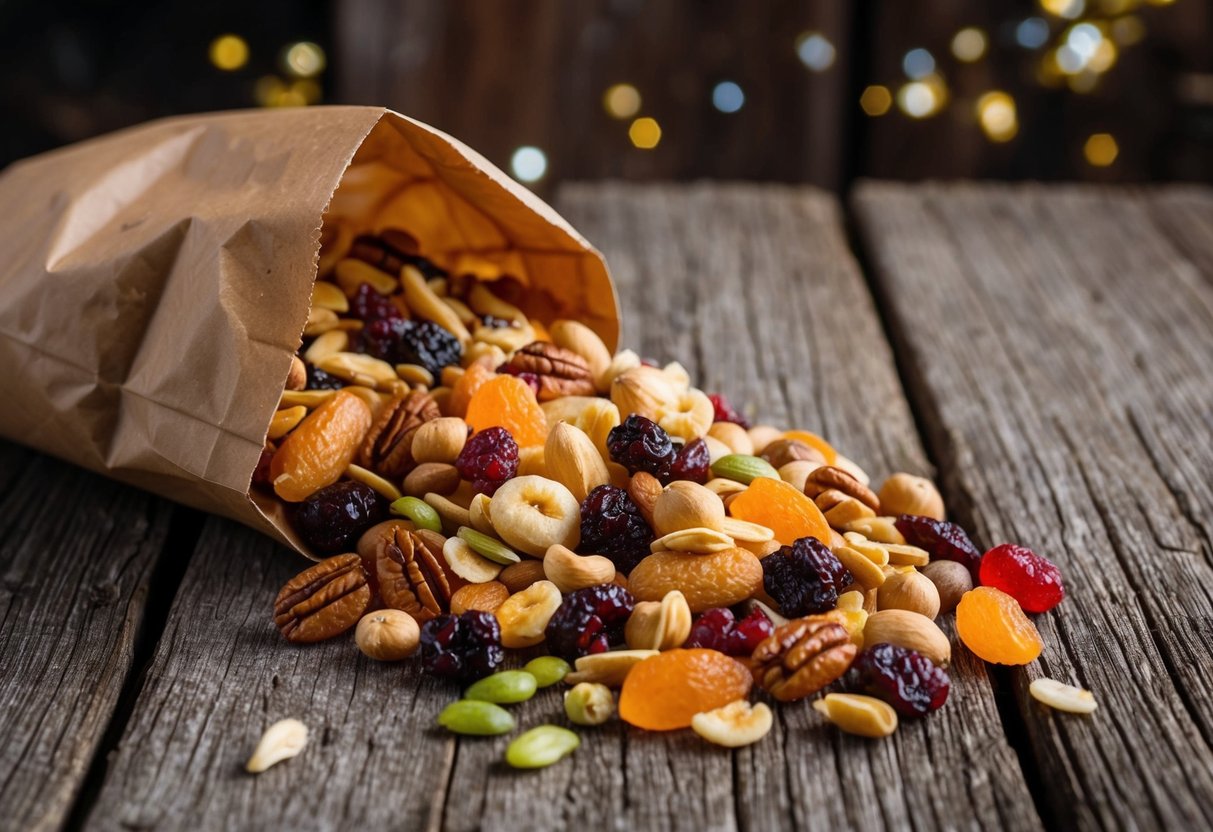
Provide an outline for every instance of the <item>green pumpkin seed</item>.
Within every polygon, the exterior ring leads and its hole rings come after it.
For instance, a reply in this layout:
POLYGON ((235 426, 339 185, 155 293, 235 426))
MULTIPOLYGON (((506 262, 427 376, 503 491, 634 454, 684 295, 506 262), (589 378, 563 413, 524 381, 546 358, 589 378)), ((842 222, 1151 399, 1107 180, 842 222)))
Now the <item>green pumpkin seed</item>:
POLYGON ((517 727, 513 716, 498 705, 482 701, 459 700, 445 707, 437 718, 437 723, 451 731, 460 734, 486 736, 505 734, 517 727))
POLYGON ((749 485, 755 479, 761 477, 780 479, 779 474, 775 468, 762 458, 750 455, 740 454, 727 454, 710 465, 713 476, 727 479, 749 485))
POLYGON ((543 656, 530 660, 523 669, 534 677, 539 688, 544 688, 560 682, 572 669, 568 662, 556 656, 543 656))
POLYGON ((537 682, 534 676, 528 672, 519 670, 505 670, 481 679, 471 685, 464 694, 465 699, 495 703, 516 703, 526 701, 533 696, 537 688, 537 682))
POLYGON ((438 533, 442 532, 441 520, 437 512, 424 501, 416 497, 406 496, 391 502, 390 511, 393 515, 404 517, 412 522, 419 529, 425 529, 438 533))
POLYGON ((508 565, 520 562, 522 558, 506 545, 492 537, 466 526, 460 526, 457 532, 457 536, 469 545, 471 549, 486 558, 500 564, 508 565))
POLYGON ((505 757, 507 763, 514 768, 531 769, 546 767, 553 764, 574 751, 580 744, 580 739, 574 732, 558 726, 550 725, 542 725, 525 732, 510 742, 506 750, 505 757))

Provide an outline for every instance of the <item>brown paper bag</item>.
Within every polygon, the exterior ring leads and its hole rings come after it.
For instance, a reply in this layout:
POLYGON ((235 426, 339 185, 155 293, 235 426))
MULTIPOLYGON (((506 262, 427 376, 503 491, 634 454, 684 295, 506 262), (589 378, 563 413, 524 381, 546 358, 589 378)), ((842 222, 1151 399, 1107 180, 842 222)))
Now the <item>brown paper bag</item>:
POLYGON ((250 481, 308 314, 323 222, 366 231, 403 227, 421 242, 423 254, 457 273, 468 270, 487 280, 507 273, 527 286, 528 304, 540 320, 574 316, 592 327, 612 349, 618 338, 618 311, 611 281, 601 256, 548 206, 457 140, 382 107, 325 107, 191 116, 153 122, 16 163, 0 176, 0 435, 196 508, 232 517, 303 551, 275 501, 250 497, 250 481))

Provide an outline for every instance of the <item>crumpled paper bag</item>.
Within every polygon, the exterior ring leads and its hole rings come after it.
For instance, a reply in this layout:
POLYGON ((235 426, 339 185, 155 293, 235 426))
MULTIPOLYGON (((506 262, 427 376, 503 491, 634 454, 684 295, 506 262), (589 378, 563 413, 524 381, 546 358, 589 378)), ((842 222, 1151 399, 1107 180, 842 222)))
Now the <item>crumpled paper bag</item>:
POLYGON ((195 508, 232 517, 304 552, 275 500, 250 497, 250 481, 308 316, 322 225, 366 231, 403 227, 422 243, 422 252, 443 267, 489 279, 508 274, 527 286, 527 310, 544 320, 567 316, 584 321, 613 349, 618 337, 618 308, 602 256, 548 206, 459 141, 423 124, 378 106, 224 112, 156 121, 18 162, 0 174, 0 435, 195 508))

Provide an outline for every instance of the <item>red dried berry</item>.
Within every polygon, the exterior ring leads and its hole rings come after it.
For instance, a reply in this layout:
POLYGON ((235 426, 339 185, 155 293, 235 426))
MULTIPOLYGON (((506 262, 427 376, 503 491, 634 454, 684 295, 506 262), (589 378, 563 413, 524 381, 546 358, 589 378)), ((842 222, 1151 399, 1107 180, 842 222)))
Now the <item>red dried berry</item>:
POLYGON ((946 701, 950 688, 950 680, 946 672, 918 652, 886 643, 881 643, 869 647, 862 652, 852 665, 857 687, 891 705, 901 714, 908 717, 921 717, 941 707, 946 701))
POLYGON ((677 453, 669 468, 669 480, 688 480, 701 484, 706 483, 710 476, 710 452, 706 443, 703 439, 695 439, 682 447, 677 453))
POLYGON ((349 302, 351 316, 367 322, 381 320, 404 319, 405 315, 393 300, 391 296, 379 292, 366 283, 360 284, 349 302))
POLYGON ((468 439, 454 464, 462 478, 471 481, 474 491, 491 496, 504 482, 516 475, 519 462, 519 448, 509 431, 501 427, 491 427, 478 432, 468 439))
POLYGON ((675 460, 676 453, 671 439, 664 429, 651 420, 637 414, 631 414, 620 424, 611 429, 607 438, 608 450, 612 460, 624 466, 630 475, 644 470, 666 483, 669 479, 671 463, 675 460))
POLYGON ((734 408, 727 397, 723 394, 709 394, 709 398, 713 404, 715 411, 714 421, 721 422, 729 422, 737 424, 744 428, 749 429, 751 425, 747 419, 734 408))
POLYGON ((490 675, 504 660, 499 624, 492 613, 480 611, 469 611, 459 615, 442 615, 423 623, 420 634, 420 652, 423 671, 431 675, 467 683, 490 675))
POLYGON ((706 611, 696 619, 687 640, 682 646, 686 648, 700 647, 719 651, 732 656, 750 656, 761 641, 774 632, 774 625, 761 609, 756 608, 739 622, 728 608, 713 608, 706 611))
POLYGON ((369 486, 355 481, 341 481, 318 490, 302 502, 294 504, 290 511, 292 526, 307 545, 318 555, 329 555, 352 551, 355 542, 364 531, 384 518, 386 511, 384 500, 369 486))
POLYGON ((252 483, 257 485, 268 486, 272 486, 272 478, 270 474, 270 466, 275 450, 269 445, 265 445, 262 450, 259 459, 252 476, 252 483))
POLYGON ((496 372, 500 374, 507 374, 512 375, 522 380, 531 388, 533 393, 538 396, 540 388, 540 380, 538 375, 532 372, 522 371, 512 366, 508 362, 500 365, 496 368, 496 372))
POLYGON ((785 617, 794 618, 825 612, 836 607, 839 593, 854 581, 852 575, 823 542, 811 537, 799 539, 760 560, 764 574, 764 589, 779 606, 779 610, 785 617))
POLYGON ((576 591, 566 596, 549 621, 545 631, 545 639, 551 653, 572 662, 583 656, 607 651, 612 643, 619 643, 623 638, 624 627, 635 606, 634 597, 624 588, 612 583, 596 585, 576 591))
POLYGON ((1054 563, 1024 547, 1012 544, 1003 544, 986 552, 980 563, 980 584, 1001 590, 1014 598, 1025 612, 1038 613, 1049 611, 1064 599, 1065 593, 1060 572, 1054 563))
POLYGON ((932 559, 954 560, 968 567, 975 583, 979 580, 978 571, 982 555, 963 529, 956 524, 923 516, 900 515, 894 524, 909 544, 916 546, 927 551, 932 559))
POLYGON ((626 491, 610 485, 602 485, 593 489, 582 502, 580 508, 581 517, 579 549, 584 552, 606 556, 615 564, 617 570, 626 576, 644 558, 650 554, 650 545, 655 536, 650 526, 626 491))

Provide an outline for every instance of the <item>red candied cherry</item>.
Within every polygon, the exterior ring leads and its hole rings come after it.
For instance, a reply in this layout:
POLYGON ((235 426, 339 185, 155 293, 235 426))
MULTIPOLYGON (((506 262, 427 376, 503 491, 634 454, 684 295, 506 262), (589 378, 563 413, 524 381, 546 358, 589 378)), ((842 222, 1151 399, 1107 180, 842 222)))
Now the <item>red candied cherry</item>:
POLYGON ((1053 563, 1024 547, 1009 543, 1000 545, 988 551, 982 558, 980 569, 980 584, 1002 590, 1014 598, 1025 612, 1038 613, 1050 610, 1064 599, 1065 591, 1059 569, 1053 563))

